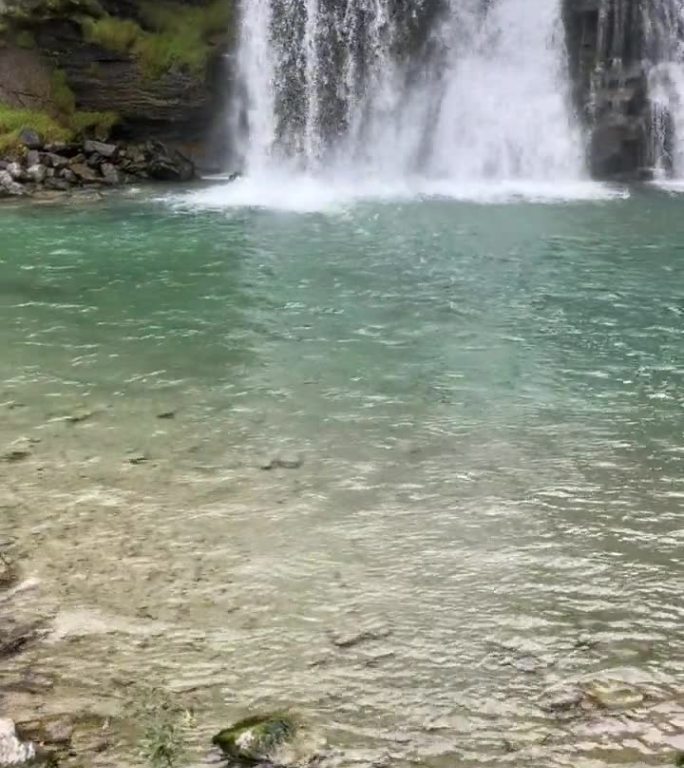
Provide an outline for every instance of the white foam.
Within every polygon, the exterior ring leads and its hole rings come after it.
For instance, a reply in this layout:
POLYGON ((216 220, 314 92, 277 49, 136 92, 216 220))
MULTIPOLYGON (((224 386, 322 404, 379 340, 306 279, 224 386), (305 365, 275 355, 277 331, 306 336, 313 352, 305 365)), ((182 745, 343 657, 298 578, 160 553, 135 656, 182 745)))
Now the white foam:
POLYGON ((544 181, 502 180, 491 181, 443 180, 420 178, 389 179, 369 178, 353 179, 340 176, 320 176, 271 172, 266 175, 250 176, 230 182, 220 180, 204 188, 165 198, 166 202, 181 209, 208 210, 223 210, 245 208, 276 210, 303 213, 324 212, 335 213, 365 202, 393 202, 443 199, 484 204, 505 204, 527 202, 551 204, 578 201, 596 201, 629 197, 626 188, 588 181, 548 182, 544 181))

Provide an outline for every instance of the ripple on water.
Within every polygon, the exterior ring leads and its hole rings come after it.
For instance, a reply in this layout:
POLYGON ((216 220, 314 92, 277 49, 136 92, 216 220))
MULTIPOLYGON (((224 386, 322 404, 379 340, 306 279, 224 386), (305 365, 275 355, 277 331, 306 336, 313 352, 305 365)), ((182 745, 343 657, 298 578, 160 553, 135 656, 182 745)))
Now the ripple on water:
POLYGON ((21 461, 0 464, 0 537, 11 535, 31 578, 40 578, 40 604, 51 620, 50 641, 14 662, 57 680, 48 705, 54 710, 75 698, 106 713, 120 711, 144 683, 163 685, 196 712, 200 723, 191 737, 199 755, 213 731, 252 708, 294 707, 323 729, 339 753, 331 763, 448 766, 489 762, 530 766, 658 765, 680 745, 684 722, 684 595, 682 497, 681 330, 675 321, 683 283, 674 200, 660 196, 592 205, 474 205, 446 201, 363 203, 338 216, 296 216, 258 211, 185 214, 145 200, 71 213, 68 229, 54 210, 27 224, 19 208, 6 212, 8 249, 0 265, 0 432, 3 446, 21 438, 28 449, 21 461))

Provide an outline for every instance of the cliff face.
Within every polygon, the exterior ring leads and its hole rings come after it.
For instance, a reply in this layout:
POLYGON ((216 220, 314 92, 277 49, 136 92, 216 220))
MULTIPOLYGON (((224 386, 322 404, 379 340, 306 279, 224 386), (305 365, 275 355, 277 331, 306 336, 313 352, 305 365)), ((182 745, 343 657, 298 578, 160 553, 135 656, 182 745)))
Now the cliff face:
MULTIPOLYGON (((224 54, 231 48, 236 0, 0 0, 0 151, 11 142, 19 123, 10 116, 3 123, 2 109, 29 110, 39 116, 55 140, 72 134, 103 139, 110 134, 133 143, 153 138, 179 146, 207 168, 213 153, 201 154, 222 111, 226 76, 224 54)), ((654 38, 652 22, 642 0, 563 0, 570 64, 576 106, 585 123, 589 139, 589 165, 595 177, 605 179, 633 179, 646 177, 672 141, 672 122, 666 113, 655 121, 649 86, 649 75, 662 42, 654 38), (659 151, 654 136, 657 124, 661 133, 659 151)), ((410 0, 389 0, 392 17, 407 31, 401 45, 412 58, 422 56, 434 18, 444 9, 444 0, 422 0, 419 14, 410 0)), ((657 8, 666 8, 673 0, 660 0, 657 8)), ((323 0, 334 8, 337 0, 323 0)), ((673 26, 666 17, 661 26, 673 26)))
POLYGON ((639 0, 564 0, 564 11, 576 105, 585 122, 589 135, 589 165, 594 176, 601 179, 631 180, 650 177, 655 163, 653 111, 649 91, 649 74, 656 55, 648 46, 646 25, 648 16, 639 0))
POLYGON ((221 109, 223 53, 229 44, 233 0, 125 0, 4 0, 0 0, 0 42, 0 100, 5 106, 45 112, 61 124, 82 126, 84 115, 108 115, 104 122, 118 137, 132 141, 153 138, 181 145, 191 152, 206 141, 208 128, 221 109))

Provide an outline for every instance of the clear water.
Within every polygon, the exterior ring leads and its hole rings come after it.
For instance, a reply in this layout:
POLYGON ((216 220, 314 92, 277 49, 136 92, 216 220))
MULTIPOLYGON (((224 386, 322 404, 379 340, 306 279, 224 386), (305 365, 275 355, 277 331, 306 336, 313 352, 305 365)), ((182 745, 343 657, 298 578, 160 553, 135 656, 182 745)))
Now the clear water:
MULTIPOLYGON (((113 199, 90 206, 0 208, 0 446, 24 439, 32 454, 22 462, 0 463, 0 538, 11 538, 34 585, 25 605, 55 616, 49 640, 0 670, 0 686, 27 663, 56 684, 41 700, 42 710, 120 712, 141 681, 164 687, 197 713, 192 748, 200 760, 213 730, 255 708, 293 707, 327 736, 339 765, 534 766, 660 765, 684 744, 684 471, 684 228, 680 198, 636 191, 629 199, 549 204, 482 204, 443 199, 362 201, 315 213, 199 207, 197 194, 113 199), (548 707, 557 697, 602 683, 632 686, 640 695, 628 705, 557 713, 548 707), (345 650, 332 642, 367 630, 373 637, 345 650), (272 459, 298 460, 301 468, 262 470, 272 459)), ((116 764, 136 761, 133 745, 122 738, 116 764)), ((37 699, 17 697, 12 715, 28 716, 37 699)))

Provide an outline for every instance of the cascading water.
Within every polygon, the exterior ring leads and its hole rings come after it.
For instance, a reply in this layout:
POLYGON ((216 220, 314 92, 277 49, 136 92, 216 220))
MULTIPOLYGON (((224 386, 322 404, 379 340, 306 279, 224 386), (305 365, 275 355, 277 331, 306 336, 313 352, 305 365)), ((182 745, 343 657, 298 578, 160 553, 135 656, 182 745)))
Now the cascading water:
POLYGON ((651 133, 652 153, 656 175, 661 178, 668 175, 677 178, 684 178, 684 0, 652 0, 642 5, 644 34, 647 60, 648 83, 652 117, 651 133))
POLYGON ((419 178, 450 181, 521 180, 551 181, 582 178, 584 170, 584 151, 580 128, 571 110, 560 0, 243 0, 238 60, 240 124, 244 126, 236 152, 242 170, 248 177, 274 171, 361 177, 390 180, 419 178))

